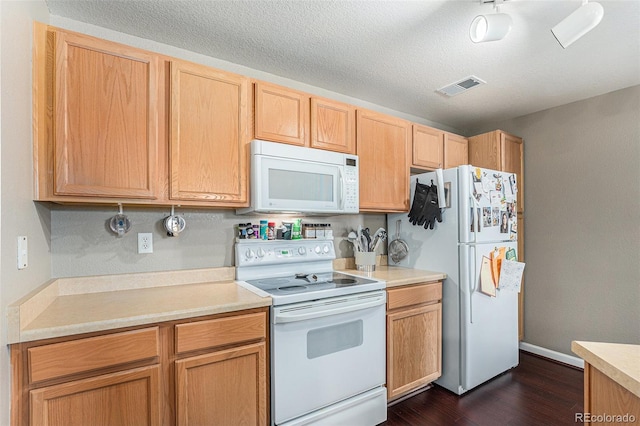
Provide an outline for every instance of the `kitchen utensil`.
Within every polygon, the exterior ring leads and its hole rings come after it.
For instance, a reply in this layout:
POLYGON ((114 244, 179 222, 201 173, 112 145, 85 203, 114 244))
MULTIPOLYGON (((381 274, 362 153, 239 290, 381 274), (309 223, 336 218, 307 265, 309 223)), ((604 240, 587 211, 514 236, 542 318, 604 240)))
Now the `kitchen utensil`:
POLYGON ((364 228, 363 231, 363 236, 366 242, 365 249, 364 251, 372 251, 371 240, 371 238, 369 228, 364 228))
POLYGON ((354 252, 356 252, 363 251, 359 240, 356 233, 354 231, 350 231, 348 235, 348 241, 349 241, 353 244, 354 248, 354 252))
POLYGON ((381 227, 381 231, 379 230, 374 238, 372 251, 374 251, 375 252, 380 243, 386 240, 387 238, 387 232, 383 229, 381 227))
POLYGON ((182 216, 174 214, 174 206, 172 206, 170 215, 164 219, 163 224, 168 236, 172 237, 176 236, 185 229, 186 223, 185 219, 182 216))
POLYGON ((131 223, 127 216, 123 214, 123 208, 121 204, 119 204, 119 213, 114 216, 110 219, 109 225, 112 232, 116 233, 118 237, 121 237, 129 231, 131 227, 131 223))
POLYGON ((394 240, 390 244, 388 249, 389 251, 388 255, 392 259, 394 263, 398 263, 408 255, 409 249, 408 244, 404 240, 400 239, 400 234, 401 220, 396 220, 396 235, 394 240))
POLYGON ((121 213, 117 214, 110 219, 110 228, 113 232, 117 234, 118 237, 121 237, 129 231, 131 227, 131 223, 127 216, 121 213))

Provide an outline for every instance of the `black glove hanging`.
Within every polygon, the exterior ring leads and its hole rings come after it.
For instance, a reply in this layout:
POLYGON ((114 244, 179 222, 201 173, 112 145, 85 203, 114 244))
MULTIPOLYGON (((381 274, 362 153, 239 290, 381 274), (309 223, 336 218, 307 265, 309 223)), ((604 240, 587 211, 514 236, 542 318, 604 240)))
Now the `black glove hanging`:
POLYGON ((427 199, 427 195, 431 189, 431 186, 419 183, 417 180, 415 189, 412 206, 408 216, 410 218, 410 222, 414 225, 418 224, 421 225, 424 223, 424 218, 422 218, 422 212, 424 210, 426 201, 427 199), (422 219, 421 223, 418 223, 421 218, 422 219))
MULTIPOLYGON (((435 221, 442 222, 441 210, 438 203, 437 185, 432 185, 430 190, 427 195, 424 209, 422 215, 424 218, 424 229, 434 229, 435 221)), ((417 223, 420 225, 422 223, 417 223)))

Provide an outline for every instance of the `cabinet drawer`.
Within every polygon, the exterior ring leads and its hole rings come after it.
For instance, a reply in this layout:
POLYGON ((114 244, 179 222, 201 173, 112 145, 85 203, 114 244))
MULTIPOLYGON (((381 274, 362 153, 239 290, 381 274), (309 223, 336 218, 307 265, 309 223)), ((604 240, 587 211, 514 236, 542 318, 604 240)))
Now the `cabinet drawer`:
POLYGON ((214 347, 224 345, 244 342, 266 338, 266 312, 254 313, 176 325, 175 331, 176 335, 176 351, 178 354, 190 351, 214 347))
POLYGON ((69 341, 30 348, 28 350, 29 378, 31 383, 75 374, 152 358, 159 356, 159 331, 157 327, 143 329, 69 341))
POLYGON ((415 305, 434 302, 442 299, 442 282, 436 282, 435 283, 423 284, 392 289, 388 289, 388 304, 387 309, 392 310, 398 308, 415 305))

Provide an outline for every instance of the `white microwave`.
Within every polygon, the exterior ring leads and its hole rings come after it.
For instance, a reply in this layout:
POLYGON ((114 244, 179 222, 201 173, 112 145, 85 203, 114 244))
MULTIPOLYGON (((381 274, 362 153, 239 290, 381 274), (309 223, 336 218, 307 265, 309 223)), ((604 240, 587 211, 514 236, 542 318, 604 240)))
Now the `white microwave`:
POLYGON ((358 157, 354 155, 258 140, 253 140, 251 144, 250 179, 251 204, 248 208, 237 209, 237 214, 254 213, 301 213, 321 215, 359 213, 359 170, 358 157))

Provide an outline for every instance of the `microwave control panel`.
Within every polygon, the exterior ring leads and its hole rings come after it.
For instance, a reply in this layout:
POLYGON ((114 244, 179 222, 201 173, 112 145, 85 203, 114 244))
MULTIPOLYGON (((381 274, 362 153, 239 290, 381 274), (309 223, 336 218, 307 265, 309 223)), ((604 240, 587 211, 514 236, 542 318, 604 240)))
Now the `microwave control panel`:
POLYGON ((347 156, 344 168, 344 195, 343 193, 344 201, 344 209, 345 213, 359 213, 359 169, 357 163, 357 157, 353 157, 347 156))

